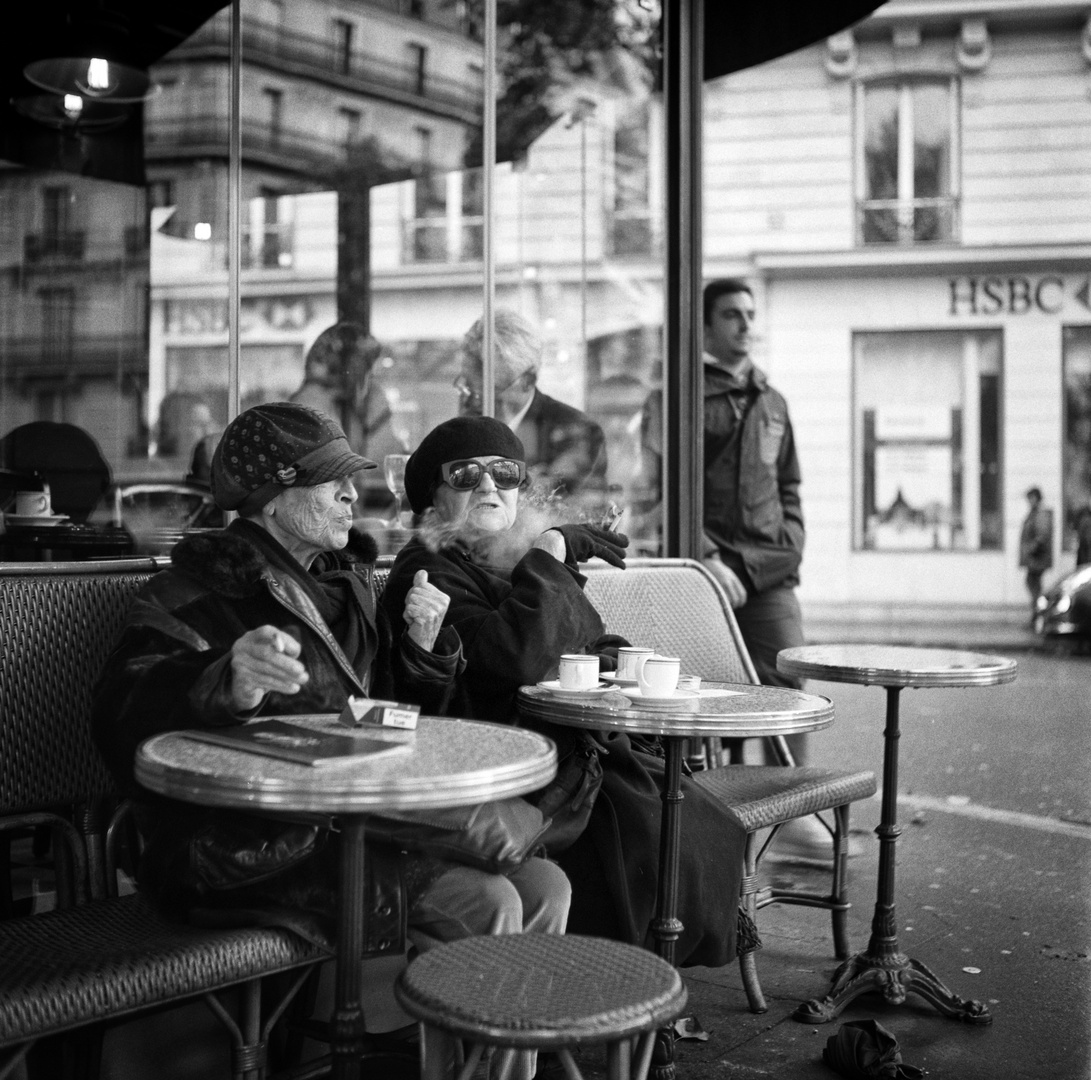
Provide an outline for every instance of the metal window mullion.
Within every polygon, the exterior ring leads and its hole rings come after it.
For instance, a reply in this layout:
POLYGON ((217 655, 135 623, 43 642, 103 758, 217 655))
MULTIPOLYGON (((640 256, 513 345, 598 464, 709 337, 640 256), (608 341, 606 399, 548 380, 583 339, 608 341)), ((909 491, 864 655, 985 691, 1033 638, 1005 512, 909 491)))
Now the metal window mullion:
POLYGON ((228 185, 227 256, 228 270, 228 418, 233 418, 238 414, 240 399, 240 295, 241 231, 241 0, 232 0, 231 11, 229 134, 228 159, 229 168, 228 185))
POLYGON ((483 294, 482 405, 484 416, 495 415, 495 378, 493 360, 493 317, 495 302, 494 186, 496 157, 497 21, 497 0, 485 0, 485 25, 483 145, 483 255, 484 271, 483 294))

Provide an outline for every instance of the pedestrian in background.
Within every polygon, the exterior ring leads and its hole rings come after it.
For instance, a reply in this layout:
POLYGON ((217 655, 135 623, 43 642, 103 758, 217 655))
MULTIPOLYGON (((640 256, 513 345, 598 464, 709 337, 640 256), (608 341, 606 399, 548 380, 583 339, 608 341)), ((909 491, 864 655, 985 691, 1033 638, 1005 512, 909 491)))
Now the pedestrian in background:
MULTIPOLYGON (((762 684, 801 689, 801 681, 777 671, 776 656, 783 649, 804 644, 801 609, 796 595, 805 534, 799 491, 801 474, 786 401, 751 358, 756 307, 751 286, 741 279, 719 279, 708 282, 703 293, 704 511, 703 563, 724 589, 762 684)), ((832 852, 831 835, 811 817, 784 825, 773 853, 783 858, 827 859, 832 852)), ((661 460, 661 424, 655 414, 644 424, 651 458, 661 460)), ((807 735, 795 735, 788 740, 797 763, 804 764, 808 757, 807 735)), ((654 394, 646 407, 656 414, 659 396, 654 394)))
POLYGON ((1026 570, 1025 582, 1030 596, 1032 624, 1036 611, 1038 598, 1042 592, 1042 577, 1044 572, 1052 566, 1053 532, 1052 512, 1042 505, 1043 499, 1040 488, 1033 486, 1025 492, 1029 508, 1021 529, 1019 556, 1019 565, 1026 570))

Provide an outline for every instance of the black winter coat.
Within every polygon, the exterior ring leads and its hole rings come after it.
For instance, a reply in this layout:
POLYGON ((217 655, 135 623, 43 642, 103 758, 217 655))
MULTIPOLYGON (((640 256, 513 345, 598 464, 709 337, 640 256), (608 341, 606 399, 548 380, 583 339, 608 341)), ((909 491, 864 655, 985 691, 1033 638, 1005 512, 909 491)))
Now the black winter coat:
MULTIPOLYGON (((210 917, 211 912, 282 922, 319 941, 329 933, 336 907, 337 867, 328 829, 307 820, 288 822, 231 810, 204 809, 151 794, 137 785, 133 775, 134 754, 143 740, 160 732, 238 724, 249 717, 233 713, 229 682, 232 643, 245 632, 267 624, 294 632, 310 678, 297 695, 268 694, 254 715, 340 712, 349 696, 370 694, 417 702, 426 712, 442 712, 460 661, 457 635, 443 633, 430 654, 402 635, 396 642, 388 620, 377 604, 373 582, 374 540, 354 531, 345 550, 318 557, 310 574, 351 574, 357 584, 346 590, 345 617, 354 620, 356 657, 347 657, 312 599, 307 574, 263 529, 247 521, 237 521, 224 531, 186 538, 172 550, 172 567, 154 576, 138 595, 95 689, 92 718, 95 739, 122 792, 134 798, 145 847, 140 866, 141 883, 165 908, 180 916, 210 917)), ((403 945, 409 891, 419 892, 446 868, 442 863, 374 846, 368 850, 368 951, 394 951, 403 945)))

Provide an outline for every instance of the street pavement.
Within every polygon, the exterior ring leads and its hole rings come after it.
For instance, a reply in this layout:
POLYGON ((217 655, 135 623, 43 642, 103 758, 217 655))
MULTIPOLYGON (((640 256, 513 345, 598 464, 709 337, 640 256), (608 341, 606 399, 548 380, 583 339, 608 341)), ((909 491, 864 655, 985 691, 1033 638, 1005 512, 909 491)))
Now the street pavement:
MULTIPOLYGON (((905 1062, 925 1069, 930 1080, 1087 1080, 1091 1075, 1091 788, 1086 777, 1091 748, 1091 658, 1062 658, 1026 650, 1009 652, 1021 665, 1016 683, 991 689, 903 691, 896 911, 900 949, 929 966, 954 993, 986 1002, 995 1019, 990 1026, 974 1026, 944 1017, 916 994, 894 1007, 872 993, 857 998, 829 1025, 800 1024, 791 1015, 799 1001, 824 995, 836 968, 827 913, 798 907, 767 906, 758 915, 764 945, 756 960, 770 1010, 761 1016, 749 1013, 737 968, 685 970, 690 1008, 710 1038, 678 1043, 679 1080, 831 1079, 839 1075, 821 1061, 824 1044, 844 1021, 876 1019, 896 1036, 905 1062)), ((884 693, 877 689, 814 681, 806 689, 831 697, 838 711, 834 726, 813 736, 813 764, 871 766, 881 776, 884 693)), ((859 951, 867 945, 877 880, 879 803, 877 799, 853 806, 853 829, 865 850, 851 861, 850 943, 859 951)), ((765 868, 766 880, 822 885, 819 871, 779 864, 765 868)), ((590 1076, 606 1076, 589 1053, 590 1076)))

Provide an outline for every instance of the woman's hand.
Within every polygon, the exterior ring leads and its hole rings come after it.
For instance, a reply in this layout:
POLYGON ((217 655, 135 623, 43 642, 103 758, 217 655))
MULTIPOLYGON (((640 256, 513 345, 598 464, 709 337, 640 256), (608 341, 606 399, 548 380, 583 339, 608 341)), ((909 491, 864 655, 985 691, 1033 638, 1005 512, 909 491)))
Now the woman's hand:
POLYGON ((561 538, 573 563, 585 562, 593 557, 597 557, 621 569, 625 568, 624 558, 629 541, 627 535, 597 526, 585 524, 568 524, 549 530, 561 538))
POLYGON ((407 594, 403 615, 409 637, 424 650, 431 651, 440 632, 450 601, 450 597, 428 582, 428 572, 422 569, 414 574, 413 585, 407 594))
POLYGON ((303 664, 296 659, 301 653, 301 644, 288 633, 271 625, 264 625, 243 635, 232 645, 231 664, 232 677, 231 694, 237 712, 248 712, 258 707, 267 692, 274 691, 289 695, 297 693, 310 678, 303 664))
POLYGON ((537 536, 531 547, 546 551, 560 562, 564 562, 566 553, 566 545, 563 537, 556 529, 551 529, 537 536))

